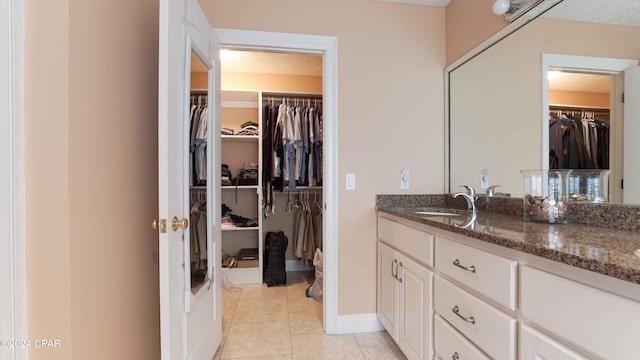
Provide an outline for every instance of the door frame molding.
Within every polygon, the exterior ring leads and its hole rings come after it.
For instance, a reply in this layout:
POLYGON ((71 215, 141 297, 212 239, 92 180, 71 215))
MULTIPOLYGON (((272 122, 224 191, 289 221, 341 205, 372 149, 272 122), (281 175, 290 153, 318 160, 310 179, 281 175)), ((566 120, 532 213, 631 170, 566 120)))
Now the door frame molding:
POLYGON ((264 49, 282 50, 300 52, 322 52, 324 56, 323 63, 323 106, 324 134, 323 145, 325 164, 324 164, 323 187, 324 206, 323 251, 324 264, 323 283, 324 331, 330 334, 341 332, 338 322, 338 243, 338 142, 338 87, 337 56, 338 44, 337 37, 312 35, 214 28, 213 30, 223 46, 250 48, 259 50, 264 49))
MULTIPOLYGON (((24 77, 25 17, 23 0, 0 0, 0 53, 7 54, 0 58, 0 94, 0 129, 9 138, 0 142, 0 165, 9 172, 1 172, 0 181, 3 201, 0 206, 0 247, 11 250, 1 253, 2 265, 1 279, 10 283, 9 292, 0 295, 0 316, 3 324, 9 324, 0 328, 0 338, 9 339, 28 339, 27 322, 27 300, 25 234, 25 192, 24 109, 24 77)), ((28 359, 28 351, 0 348, 0 355, 8 354, 10 359, 28 359)))

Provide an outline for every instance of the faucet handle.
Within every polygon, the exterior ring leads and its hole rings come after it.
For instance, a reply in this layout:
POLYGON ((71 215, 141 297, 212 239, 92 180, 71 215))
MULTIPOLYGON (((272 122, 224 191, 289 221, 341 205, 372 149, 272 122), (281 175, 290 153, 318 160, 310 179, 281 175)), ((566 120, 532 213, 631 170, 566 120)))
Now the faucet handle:
POLYGON ((476 193, 474 188, 470 186, 466 185, 459 186, 462 187, 466 188, 467 192, 467 194, 473 198, 475 198, 475 195, 476 193))
POLYGON ((501 187, 501 185, 493 185, 486 189, 486 195, 489 196, 494 196, 495 194, 495 190, 497 187, 501 187))

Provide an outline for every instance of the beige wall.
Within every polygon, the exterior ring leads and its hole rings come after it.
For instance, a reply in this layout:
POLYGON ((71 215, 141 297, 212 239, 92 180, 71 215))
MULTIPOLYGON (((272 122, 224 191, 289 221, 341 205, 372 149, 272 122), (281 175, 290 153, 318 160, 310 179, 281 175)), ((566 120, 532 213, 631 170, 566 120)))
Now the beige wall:
POLYGON ((338 40, 339 112, 338 124, 339 228, 339 314, 375 313, 376 231, 375 194, 400 193, 399 182, 400 170, 405 167, 411 170, 411 193, 440 193, 443 187, 443 70, 445 62, 445 19, 444 8, 394 4, 361 0, 331 0, 320 2, 309 0, 288 0, 273 2, 254 0, 239 2, 215 0, 200 2, 214 27, 336 36, 338 40), (356 173, 357 190, 344 191, 345 173, 356 173))
POLYGON ((601 93, 577 91, 549 90, 549 104, 566 105, 579 106, 583 107, 610 108, 610 93, 601 93))
POLYGON ((446 8, 446 64, 448 65, 477 46, 509 24, 503 16, 495 15, 492 11, 492 6, 495 0, 452 0, 446 8))
POLYGON ((157 238, 149 225, 157 210, 157 79, 158 1, 120 2, 105 1, 59 0, 46 2, 27 0, 26 5, 26 98, 27 256, 29 336, 33 338, 62 339, 62 348, 54 350, 31 349, 31 359, 159 359, 159 314, 157 238))
POLYGON ((70 359, 72 354, 70 248, 69 152, 69 0, 61 0, 44 2, 30 0, 25 2, 26 23, 25 34, 25 89, 26 239, 28 310, 28 323, 29 337, 35 339, 59 339, 63 343, 60 349, 30 349, 30 359, 70 359))

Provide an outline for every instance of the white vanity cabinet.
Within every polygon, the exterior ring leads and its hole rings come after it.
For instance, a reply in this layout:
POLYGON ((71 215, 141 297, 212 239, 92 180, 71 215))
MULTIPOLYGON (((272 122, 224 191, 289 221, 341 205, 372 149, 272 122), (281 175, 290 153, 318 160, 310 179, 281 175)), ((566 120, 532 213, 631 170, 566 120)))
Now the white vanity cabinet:
POLYGON ((576 352, 554 339, 525 324, 521 324, 519 331, 519 359, 526 360, 543 360, 547 359, 562 360, 587 360, 587 358, 576 352))
POLYGON ((552 360, 619 359, 640 359, 640 286, 568 265, 442 229, 410 221, 384 213, 378 219, 378 317, 409 359, 432 357, 416 355, 420 348, 435 359, 487 359, 552 360), (422 334, 422 344, 415 334, 422 334), (420 308, 419 300, 425 301, 420 308))
POLYGON ((431 359, 432 355, 431 332, 432 306, 431 302, 433 273, 432 268, 434 235, 395 221, 380 217, 378 221, 378 239, 377 310, 378 318, 409 360, 431 359))
MULTIPOLYGON (((516 279, 517 261, 498 256, 461 244, 438 235, 435 244, 435 268, 437 272, 434 282, 434 306, 436 314, 443 318, 461 335, 477 346, 476 353, 481 352, 494 359, 516 359, 516 318, 507 312, 516 308, 516 279)), ((447 337, 437 332, 444 331, 444 327, 436 328, 435 352, 443 358, 451 358, 466 351, 464 347, 454 349, 446 342, 439 340, 447 337)))
MULTIPOLYGON (((520 311, 526 322, 534 324, 554 336, 589 352, 602 359, 640 359, 640 303, 632 300, 527 266, 523 266, 520 273, 520 311)), ((537 359, 526 354, 522 359, 537 359)), ((521 345, 522 352, 527 350, 526 343, 521 345)), ((581 358, 573 356, 567 359, 581 358)))

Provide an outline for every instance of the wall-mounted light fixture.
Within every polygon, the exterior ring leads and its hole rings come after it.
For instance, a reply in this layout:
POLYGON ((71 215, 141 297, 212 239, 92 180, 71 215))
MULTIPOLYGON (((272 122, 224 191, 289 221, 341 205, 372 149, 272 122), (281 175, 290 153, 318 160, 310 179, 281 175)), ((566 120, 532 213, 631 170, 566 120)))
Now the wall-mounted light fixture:
POLYGON ((493 5, 493 10, 494 14, 498 15, 502 15, 506 13, 509 9, 510 8, 510 4, 509 0, 496 0, 493 5))
MULTIPOLYGON (((493 12, 497 15, 504 15, 505 19, 509 22, 513 21, 539 4, 543 2, 543 0, 495 0, 493 7, 493 12)), ((562 0, 549 0, 549 3, 556 3, 562 0)))

